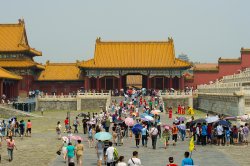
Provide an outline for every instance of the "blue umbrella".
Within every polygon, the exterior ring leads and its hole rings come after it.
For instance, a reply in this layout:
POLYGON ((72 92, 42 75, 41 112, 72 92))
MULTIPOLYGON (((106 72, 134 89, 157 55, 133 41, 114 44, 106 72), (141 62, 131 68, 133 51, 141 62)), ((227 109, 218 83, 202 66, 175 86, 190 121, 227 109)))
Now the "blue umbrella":
POLYGON ((230 122, 229 122, 225 120, 222 120, 218 121, 218 125, 219 124, 223 126, 228 127, 231 125, 230 122))
POLYGON ((132 129, 132 132, 135 134, 137 134, 139 131, 140 133, 143 128, 143 126, 139 124, 135 124, 132 129))
POLYGON ((103 141, 112 139, 112 135, 108 132, 99 132, 95 134, 94 137, 96 140, 100 140, 103 141))

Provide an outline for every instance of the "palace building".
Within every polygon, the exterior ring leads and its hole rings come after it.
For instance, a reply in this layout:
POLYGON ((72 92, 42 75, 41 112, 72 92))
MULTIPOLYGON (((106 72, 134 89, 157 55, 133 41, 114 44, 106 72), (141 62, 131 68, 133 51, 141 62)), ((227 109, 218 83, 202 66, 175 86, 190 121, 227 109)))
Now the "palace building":
POLYGON ((0 95, 5 94, 7 98, 15 98, 19 96, 23 97, 27 96, 30 90, 39 90, 51 94, 67 94, 76 92, 80 89, 101 91, 106 90, 123 89, 129 87, 134 87, 151 89, 168 89, 172 88, 178 90, 183 90, 185 86, 194 87, 200 84, 208 83, 225 75, 232 74, 240 70, 250 66, 250 49, 241 49, 241 57, 238 59, 224 59, 220 58, 218 64, 196 64, 192 66, 189 62, 184 61, 175 57, 174 41, 171 37, 166 41, 108 41, 104 41, 99 38, 96 39, 95 49, 93 59, 85 61, 77 61, 74 63, 52 63, 48 61, 44 64, 40 64, 34 61, 35 56, 42 56, 42 52, 36 50, 29 45, 25 27, 24 19, 20 19, 17 24, 0 24, 0 95), (187 71, 192 71, 192 74, 188 74, 187 71))

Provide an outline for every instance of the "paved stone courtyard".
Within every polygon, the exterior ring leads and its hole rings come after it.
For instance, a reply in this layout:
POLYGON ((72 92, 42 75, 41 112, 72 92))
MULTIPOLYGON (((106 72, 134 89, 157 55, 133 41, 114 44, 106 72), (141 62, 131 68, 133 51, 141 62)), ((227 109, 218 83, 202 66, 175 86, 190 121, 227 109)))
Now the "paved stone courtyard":
MULTIPOLYGON (((151 139, 148 143, 148 148, 143 147, 137 148, 135 146, 135 142, 134 138, 124 138, 124 146, 117 146, 118 151, 120 155, 124 155, 127 162, 131 156, 133 151, 137 150, 139 153, 139 158, 141 159, 143 166, 150 166, 154 165, 161 166, 166 165, 169 156, 173 156, 177 164, 181 164, 181 160, 183 159, 183 155, 185 151, 188 151, 189 143, 189 139, 187 139, 183 142, 179 140, 176 147, 171 145, 166 149, 163 148, 163 144, 159 138, 157 141, 157 149, 153 151, 151 144, 151 139)), ((203 166, 211 166, 215 165, 226 166, 238 165, 247 166, 250 158, 243 159, 247 161, 239 161, 240 156, 247 156, 247 154, 242 154, 243 151, 249 152, 249 146, 229 146, 229 147, 210 145, 204 147, 200 146, 196 146, 196 151, 193 152, 192 157, 196 165, 203 166)), ((83 161, 84 165, 89 166, 96 165, 97 157, 95 148, 88 148, 87 135, 83 135, 85 148, 84 157, 83 161)), ((51 164, 51 166, 56 166, 65 165, 61 156, 57 156, 55 160, 51 164)), ((161 118, 164 123, 165 120, 167 124, 171 124, 172 121, 170 121, 166 118, 166 114, 161 113, 161 118)), ((201 114, 198 116, 202 116, 205 114, 201 114)))

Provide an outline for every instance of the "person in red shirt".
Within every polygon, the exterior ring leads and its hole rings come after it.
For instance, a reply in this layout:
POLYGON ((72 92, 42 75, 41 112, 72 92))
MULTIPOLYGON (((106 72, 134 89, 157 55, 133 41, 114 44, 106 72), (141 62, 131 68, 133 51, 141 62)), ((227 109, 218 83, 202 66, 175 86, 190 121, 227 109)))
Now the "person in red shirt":
POLYGON ((173 157, 169 157, 169 164, 165 165, 168 166, 179 166, 176 164, 172 162, 174 162, 174 158, 173 157))
POLYGON ((212 137, 211 138, 212 134, 212 125, 210 122, 207 127, 207 135, 208 143, 211 143, 212 137))
POLYGON ((64 121, 65 127, 65 131, 68 132, 69 126, 69 120, 67 116, 66 119, 64 121))
POLYGON ((178 105, 178 114, 181 114, 181 107, 182 106, 178 105))
POLYGON ((173 118, 172 117, 172 108, 170 106, 169 111, 169 119, 173 118))

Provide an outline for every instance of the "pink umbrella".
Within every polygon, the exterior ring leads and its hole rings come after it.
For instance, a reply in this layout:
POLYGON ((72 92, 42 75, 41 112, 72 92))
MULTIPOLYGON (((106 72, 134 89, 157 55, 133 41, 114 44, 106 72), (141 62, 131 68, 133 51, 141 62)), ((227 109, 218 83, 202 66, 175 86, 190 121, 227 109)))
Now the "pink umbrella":
POLYGON ((73 135, 74 136, 70 136, 69 139, 72 140, 81 140, 82 142, 83 138, 81 136, 73 135))
POLYGON ((172 127, 168 125, 164 124, 166 125, 161 126, 164 128, 168 130, 170 130, 172 127))
POLYGON ((125 119, 125 124, 128 126, 133 126, 134 124, 134 120, 133 119, 128 117, 128 118, 125 119))

